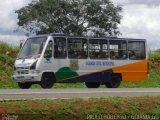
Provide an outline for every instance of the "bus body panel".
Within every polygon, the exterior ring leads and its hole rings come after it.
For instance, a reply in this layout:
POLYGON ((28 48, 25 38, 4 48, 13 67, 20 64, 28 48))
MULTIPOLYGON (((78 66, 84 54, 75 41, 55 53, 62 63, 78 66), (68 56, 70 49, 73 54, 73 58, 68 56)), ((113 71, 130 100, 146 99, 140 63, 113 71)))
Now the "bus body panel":
POLYGON ((109 81, 112 74, 117 73, 121 75, 122 79, 122 81, 130 81, 134 82, 137 81, 146 80, 147 79, 148 63, 147 59, 139 60, 132 60, 126 59, 122 60, 120 59, 116 60, 110 59, 90 59, 89 57, 86 59, 69 59, 68 57, 64 59, 58 59, 54 58, 54 47, 53 48, 53 54, 52 58, 48 59, 44 58, 44 54, 46 49, 49 42, 50 41, 52 41, 54 46, 54 44, 54 40, 52 36, 48 36, 46 43, 39 59, 17 59, 15 63, 15 67, 17 68, 21 65, 24 65, 29 66, 35 62, 36 60, 36 66, 35 70, 27 70, 30 72, 27 74, 15 74, 13 75, 14 81, 19 82, 40 82, 42 77, 43 73, 49 72, 54 74, 57 82, 69 83, 84 82, 107 82, 109 81))
POLYGON ((118 67, 112 68, 113 72, 116 73, 120 73, 122 76, 122 80, 125 81, 132 82, 136 82, 144 80, 146 80, 148 77, 147 68, 148 70, 147 65, 148 67, 148 62, 147 60, 143 60, 143 61, 136 62, 129 64, 118 67))
MULTIPOLYGON (((84 81, 82 82, 89 81, 88 79, 90 78, 91 80, 89 80, 95 82, 94 79, 96 79, 101 78, 101 82, 104 82, 108 80, 109 79, 108 74, 112 73, 116 73, 121 74, 122 78, 122 81, 135 82, 145 80, 147 79, 147 73, 148 75, 147 71, 148 67, 147 69, 147 62, 148 64, 147 60, 143 60, 145 61, 130 62, 129 61, 127 65, 126 66, 126 62, 121 62, 121 66, 120 63, 118 67, 118 65, 115 66, 117 67, 110 67, 103 69, 98 69, 98 68, 94 66, 93 68, 92 66, 92 69, 94 70, 90 71, 91 67, 90 69, 89 67, 87 72, 87 70, 84 72, 83 70, 83 73, 86 73, 84 74, 80 74, 77 76, 76 76, 69 78, 64 78, 62 81, 64 82, 66 79, 66 83, 67 81, 68 83, 70 78, 72 80, 69 82, 71 82, 76 79, 77 79, 77 83, 79 81, 78 79, 84 78, 84 81), (87 78, 88 76, 89 78, 87 78), (111 71, 113 72, 110 72, 111 71)), ((118 64, 118 63, 115 62, 115 64, 118 64)), ((78 72, 81 73, 82 73, 82 72, 78 72)), ((87 67, 85 68, 87 69, 87 67)))

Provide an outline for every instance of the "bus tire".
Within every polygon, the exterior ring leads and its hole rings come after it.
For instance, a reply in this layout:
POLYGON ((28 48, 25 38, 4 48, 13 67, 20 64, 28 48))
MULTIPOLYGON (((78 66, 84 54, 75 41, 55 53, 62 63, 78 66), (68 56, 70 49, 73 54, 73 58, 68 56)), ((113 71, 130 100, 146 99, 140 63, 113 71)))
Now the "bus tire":
POLYGON ((54 81, 54 75, 51 73, 44 73, 42 76, 40 84, 42 88, 47 89, 52 88, 55 82, 54 81))
POLYGON ((118 88, 120 86, 121 82, 122 78, 121 80, 121 75, 117 74, 112 74, 111 78, 109 82, 105 83, 106 87, 111 88, 118 88))
POLYGON ((100 83, 98 82, 85 82, 86 87, 89 88, 98 88, 100 85, 100 83))
POLYGON ((32 84, 30 83, 23 83, 19 82, 18 85, 21 89, 29 89, 30 88, 32 84))

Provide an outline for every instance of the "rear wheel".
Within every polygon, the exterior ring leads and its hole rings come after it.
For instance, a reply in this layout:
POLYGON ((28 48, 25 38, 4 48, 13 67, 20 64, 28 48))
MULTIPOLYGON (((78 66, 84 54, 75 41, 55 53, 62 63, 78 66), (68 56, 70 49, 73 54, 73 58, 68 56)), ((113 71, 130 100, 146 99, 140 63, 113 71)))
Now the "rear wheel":
POLYGON ((86 87, 89 88, 98 88, 100 85, 100 83, 98 82, 85 82, 86 87))
POLYGON ((106 87, 111 88, 118 88, 120 86, 121 80, 121 76, 118 74, 112 74, 110 81, 107 83, 105 83, 106 87))
POLYGON ((53 74, 49 73, 45 73, 42 75, 41 84, 40 82, 41 87, 45 89, 52 88, 55 82, 55 78, 54 78, 53 74))
POLYGON ((30 83, 20 83, 19 81, 18 86, 22 89, 29 89, 30 88, 32 84, 30 83))

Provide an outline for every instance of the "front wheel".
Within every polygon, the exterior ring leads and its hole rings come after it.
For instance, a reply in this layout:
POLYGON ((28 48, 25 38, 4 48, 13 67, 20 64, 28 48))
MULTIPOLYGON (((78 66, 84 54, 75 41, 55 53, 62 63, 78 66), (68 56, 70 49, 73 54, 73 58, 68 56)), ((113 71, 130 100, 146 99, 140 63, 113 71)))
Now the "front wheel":
POLYGON ((32 84, 30 83, 20 83, 19 81, 18 86, 22 89, 29 89, 30 88, 32 84))
POLYGON ((120 86, 121 80, 121 76, 117 74, 112 74, 110 81, 107 83, 105 83, 106 87, 111 88, 118 88, 120 86))
POLYGON ((86 87, 89 88, 98 88, 100 85, 100 83, 98 82, 85 82, 86 87))
POLYGON ((41 84, 40 82, 41 87, 45 89, 52 88, 54 84, 55 78, 54 80, 54 76, 50 73, 45 73, 42 75, 41 84))

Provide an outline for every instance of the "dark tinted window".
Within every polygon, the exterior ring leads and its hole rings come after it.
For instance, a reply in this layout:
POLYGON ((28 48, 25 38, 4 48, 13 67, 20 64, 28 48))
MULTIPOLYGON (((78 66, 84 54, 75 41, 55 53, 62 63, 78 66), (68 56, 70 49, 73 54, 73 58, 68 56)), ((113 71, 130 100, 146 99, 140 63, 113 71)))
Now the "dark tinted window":
POLYGON ((86 59, 88 56, 88 45, 87 47, 88 43, 87 45, 87 39, 81 38, 68 38, 67 42, 68 40, 68 57, 72 59, 86 59))
POLYGON ((57 58, 66 58, 66 38, 61 37, 57 37, 55 38, 54 39, 54 57, 57 58))
POLYGON ((107 59, 108 57, 108 41, 103 39, 90 39, 89 42, 89 46, 90 58, 93 59, 107 59))
POLYGON ((127 49, 127 42, 122 40, 112 40, 108 41, 110 42, 109 46, 110 52, 110 59, 127 59, 128 58, 127 49))
POLYGON ((128 42, 128 46, 129 58, 132 59, 136 59, 134 60, 139 59, 145 59, 146 55, 145 57, 145 42, 141 41, 130 41, 128 42))

